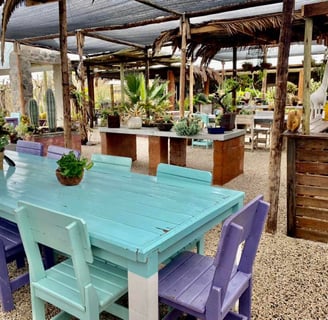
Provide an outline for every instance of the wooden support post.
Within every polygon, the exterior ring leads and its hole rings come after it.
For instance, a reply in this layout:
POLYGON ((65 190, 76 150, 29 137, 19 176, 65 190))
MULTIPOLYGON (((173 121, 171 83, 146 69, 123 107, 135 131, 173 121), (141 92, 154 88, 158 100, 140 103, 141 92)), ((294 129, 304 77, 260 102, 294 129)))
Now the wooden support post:
POLYGON ((94 126, 95 112, 94 113, 95 108, 95 104, 94 85, 94 76, 91 72, 89 65, 87 68, 87 78, 88 88, 89 102, 88 100, 89 108, 89 113, 90 121, 89 119, 90 128, 93 128, 94 126))
POLYGON ((311 58, 312 60, 311 52, 312 40, 313 20, 310 18, 305 18, 305 23, 304 46, 304 84, 303 89, 304 87, 303 94, 303 111, 304 113, 302 119, 302 130, 303 134, 309 134, 310 132, 310 93, 311 68, 311 58))
POLYGON ((185 90, 185 86, 186 74, 185 76, 186 68, 186 55, 187 35, 187 21, 184 15, 181 20, 181 27, 180 25, 181 31, 181 53, 180 74, 180 81, 179 86, 180 84, 179 97, 179 103, 180 117, 183 118, 184 116, 184 110, 185 90))
POLYGON ((168 82, 168 90, 170 94, 169 100, 170 102, 170 110, 174 110, 175 108, 175 76, 173 70, 168 70, 167 74, 168 82))
POLYGON ((69 77, 68 59, 67 52, 67 17, 66 0, 58 0, 59 8, 59 15, 60 37, 60 47, 61 61, 62 79, 63 101, 64 125, 64 135, 65 147, 72 148, 72 143, 71 120, 70 98, 69 77))

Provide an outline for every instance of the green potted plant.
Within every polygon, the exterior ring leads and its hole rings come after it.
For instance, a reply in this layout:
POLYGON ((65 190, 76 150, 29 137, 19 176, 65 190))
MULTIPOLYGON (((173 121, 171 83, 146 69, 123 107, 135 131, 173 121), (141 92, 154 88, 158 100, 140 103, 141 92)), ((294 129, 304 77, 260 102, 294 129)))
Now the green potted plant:
POLYGON ((125 108, 125 117, 127 120, 127 124, 128 128, 133 129, 140 129, 142 126, 142 118, 145 114, 145 110, 143 106, 137 103, 131 107, 127 106, 125 108))
POLYGON ((56 170, 56 176, 58 180, 61 184, 69 186, 76 185, 80 183, 82 179, 84 174, 84 170, 89 170, 93 166, 93 162, 88 160, 88 159, 83 157, 81 158, 77 157, 73 151, 71 151, 67 154, 65 154, 57 161, 58 167, 56 170))
POLYGON ((189 116, 187 117, 182 119, 178 121, 174 124, 174 129, 179 136, 190 136, 195 135, 199 133, 201 128, 200 123, 200 119, 195 117, 189 116))
POLYGON ((6 129, 5 128, 5 120, 4 116, 2 112, 0 112, 0 170, 3 170, 3 166, 4 152, 5 147, 9 144, 9 135, 6 129))
POLYGON ((120 117, 119 108, 116 106, 112 106, 114 107, 103 109, 101 112, 101 125, 105 127, 105 123, 108 127, 109 128, 119 128, 120 126, 120 117))
POLYGON ((163 116, 157 119, 157 122, 156 120, 158 130, 163 131, 170 131, 174 124, 172 120, 172 119, 171 115, 167 114, 164 114, 163 116))

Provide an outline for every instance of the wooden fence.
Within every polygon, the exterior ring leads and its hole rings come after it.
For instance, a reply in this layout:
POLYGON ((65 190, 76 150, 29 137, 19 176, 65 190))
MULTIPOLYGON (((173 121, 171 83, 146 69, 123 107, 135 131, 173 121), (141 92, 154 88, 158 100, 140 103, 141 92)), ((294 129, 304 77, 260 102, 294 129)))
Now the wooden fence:
POLYGON ((286 134, 287 140, 287 233, 289 236, 328 243, 328 133, 318 133, 309 135, 293 134, 286 134))

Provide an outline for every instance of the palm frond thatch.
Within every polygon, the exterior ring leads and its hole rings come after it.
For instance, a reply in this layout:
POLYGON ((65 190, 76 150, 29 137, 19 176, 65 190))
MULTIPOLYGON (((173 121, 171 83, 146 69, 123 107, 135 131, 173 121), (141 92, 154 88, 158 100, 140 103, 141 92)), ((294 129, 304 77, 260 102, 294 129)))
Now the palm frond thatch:
POLYGON ((4 4, 2 15, 2 22, 1 41, 1 61, 2 65, 4 61, 5 39, 5 36, 7 28, 8 23, 12 14, 16 8, 20 5, 24 4, 25 0, 11 0, 3 1, 5 0, 0 0, 0 5, 4 4))

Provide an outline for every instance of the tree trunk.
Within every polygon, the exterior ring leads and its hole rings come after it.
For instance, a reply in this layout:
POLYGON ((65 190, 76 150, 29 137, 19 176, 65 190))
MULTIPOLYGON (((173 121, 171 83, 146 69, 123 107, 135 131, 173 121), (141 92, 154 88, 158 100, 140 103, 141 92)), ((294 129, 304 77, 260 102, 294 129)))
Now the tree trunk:
POLYGON ((283 24, 280 34, 278 60, 277 65, 276 96, 273 122, 272 129, 272 139, 270 151, 269 180, 269 187, 270 209, 266 227, 266 232, 275 233, 277 229, 277 220, 279 205, 280 172, 281 168, 281 157, 283 137, 281 135, 284 129, 284 123, 288 70, 288 61, 290 46, 292 27, 292 16, 294 8, 294 0, 283 0, 283 24))
POLYGON ((66 4, 66 0, 59 0, 59 15, 60 37, 60 46, 61 60, 62 80, 63 96, 64 130, 64 139, 65 147, 72 148, 72 143, 71 120, 70 100, 69 81, 68 61, 67 52, 67 31, 66 4))

